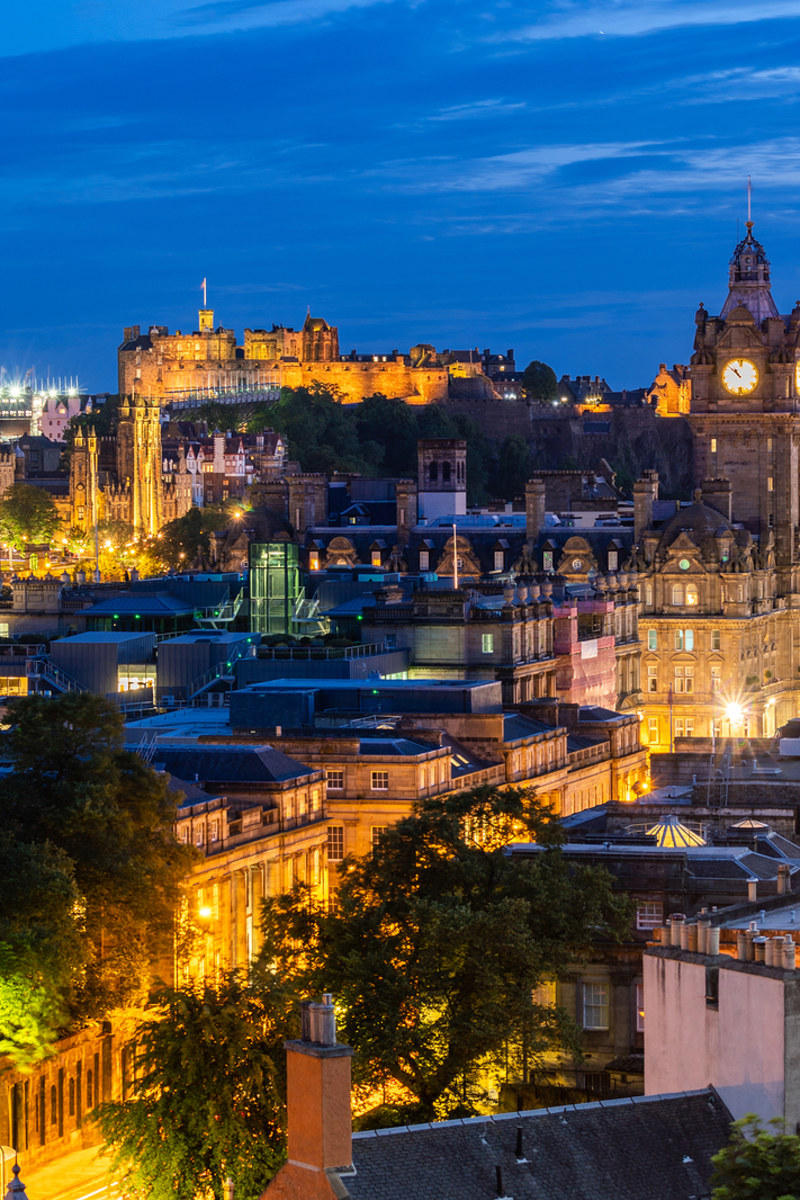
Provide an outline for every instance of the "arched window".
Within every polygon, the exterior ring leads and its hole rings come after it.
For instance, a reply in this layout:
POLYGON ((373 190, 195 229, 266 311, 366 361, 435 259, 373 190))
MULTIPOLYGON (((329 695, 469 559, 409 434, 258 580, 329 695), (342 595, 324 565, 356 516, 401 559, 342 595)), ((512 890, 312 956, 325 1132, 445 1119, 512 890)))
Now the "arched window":
POLYGON ((448 462, 444 462, 442 465, 442 483, 451 483, 451 464, 448 462))
POLYGON ((687 584, 685 592, 685 604, 688 606, 697 606, 698 602, 698 591, 696 586, 692 584, 687 584))
POLYGON ((674 583, 672 587, 672 604, 676 606, 682 606, 684 603, 684 587, 682 583, 674 583))
POLYGON ((429 481, 432 483, 438 483, 438 465, 436 461, 432 461, 429 466, 429 481))

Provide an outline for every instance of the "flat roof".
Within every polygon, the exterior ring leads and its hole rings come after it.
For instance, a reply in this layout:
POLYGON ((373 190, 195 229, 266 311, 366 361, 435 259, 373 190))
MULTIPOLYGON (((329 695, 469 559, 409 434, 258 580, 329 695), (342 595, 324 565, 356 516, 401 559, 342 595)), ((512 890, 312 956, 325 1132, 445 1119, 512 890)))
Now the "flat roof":
POLYGON ((297 678, 281 678, 267 681, 255 682, 237 690, 241 692, 251 692, 281 690, 292 690, 307 691, 324 689, 329 690, 359 691, 364 690, 386 691, 427 690, 473 690, 486 687, 500 688, 496 680, 449 680, 432 678, 408 679, 383 679, 297 678))
POLYGON ((144 637, 153 639, 157 636, 149 631, 142 630, 140 631, 108 631, 86 632, 66 637, 55 639, 53 644, 90 644, 117 643, 138 640, 144 637))

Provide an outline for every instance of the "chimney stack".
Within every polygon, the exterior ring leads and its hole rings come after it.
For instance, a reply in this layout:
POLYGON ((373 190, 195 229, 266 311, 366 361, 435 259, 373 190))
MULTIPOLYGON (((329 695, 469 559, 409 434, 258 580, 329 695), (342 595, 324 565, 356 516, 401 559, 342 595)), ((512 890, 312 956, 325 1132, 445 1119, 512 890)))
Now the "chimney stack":
POLYGON ((634 544, 638 544, 644 532, 652 527, 653 515, 653 505, 658 496, 658 486, 659 482, 658 473, 652 469, 644 472, 641 478, 634 483, 634 544))
POLYGON ((348 1169, 352 1160, 351 1140, 352 1132, 350 1095, 352 1048, 337 1041, 335 1013, 331 995, 325 993, 321 1003, 305 1002, 301 1004, 301 1037, 284 1043, 287 1053, 287 1108, 288 1160, 272 1181, 264 1194, 264 1200, 303 1196, 305 1200, 333 1200, 336 1195, 327 1172, 348 1169))
POLYGON ((526 483, 525 490, 526 520, 526 540, 529 548, 533 546, 541 530, 545 529, 546 505, 546 484, 541 478, 532 478, 526 483))

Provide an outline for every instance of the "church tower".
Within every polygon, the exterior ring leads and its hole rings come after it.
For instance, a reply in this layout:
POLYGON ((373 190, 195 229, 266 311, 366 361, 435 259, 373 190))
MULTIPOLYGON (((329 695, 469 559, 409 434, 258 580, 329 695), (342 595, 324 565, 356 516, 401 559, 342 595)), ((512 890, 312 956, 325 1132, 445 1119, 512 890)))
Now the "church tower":
POLYGON ((752 221, 747 221, 745 237, 735 247, 729 266, 729 292, 719 316, 711 316, 701 304, 696 316, 696 332, 691 367, 692 398, 689 419, 694 437, 694 473, 696 487, 715 479, 728 479, 732 487, 732 517, 764 544, 772 535, 782 593, 798 592, 798 495, 800 488, 800 305, 788 316, 780 316, 772 296, 769 264, 763 246, 754 238, 752 221))
POLYGON ((98 480, 98 440, 93 428, 88 430, 86 434, 79 428, 76 433, 70 458, 70 482, 71 520, 72 526, 85 532, 90 532, 94 527, 95 519, 102 520, 104 516, 101 491, 98 480))
POLYGON ((125 399, 120 407, 117 440, 117 474, 120 485, 130 487, 130 522, 138 536, 154 536, 162 526, 162 463, 160 417, 158 400, 136 394, 131 400, 125 399))

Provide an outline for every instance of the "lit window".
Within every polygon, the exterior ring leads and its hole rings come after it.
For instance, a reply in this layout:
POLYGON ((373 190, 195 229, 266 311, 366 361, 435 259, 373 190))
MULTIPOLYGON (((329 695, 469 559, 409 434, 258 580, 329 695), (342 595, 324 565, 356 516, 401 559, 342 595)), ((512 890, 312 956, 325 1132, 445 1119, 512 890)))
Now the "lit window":
POLYGON ((647 631, 647 643, 649 651, 657 651, 657 632, 654 628, 647 631))
POLYGON ((674 634, 674 649, 677 651, 682 651, 684 647, 683 642, 683 630, 677 629, 674 634))
POLYGON ((344 833, 343 826, 340 825, 336 826, 328 826, 328 834, 327 849, 329 861, 334 862, 342 861, 344 854, 344 833))
POLYGON ((329 790, 343 790, 344 786, 344 770, 329 770, 326 772, 327 780, 327 785, 329 790))
POLYGON ((582 1022, 584 1030, 607 1030, 609 1026, 609 993, 607 984, 595 983, 583 983, 583 1018, 582 1022))
POLYGON ((698 592, 696 586, 689 584, 686 588, 686 595, 685 602, 687 606, 696 606, 698 603, 698 592))
POLYGON ((644 1007, 644 991, 642 982, 635 985, 635 1005, 636 1009, 635 1018, 635 1028, 637 1033, 644 1033, 644 1027, 645 1016, 644 1007))
POLYGON ((196 831, 195 838, 195 842, 196 846, 201 847, 204 843, 204 829, 200 826, 196 831))
POLYGON ((652 717, 648 719, 648 741, 650 745, 657 744, 659 741, 659 723, 657 717, 652 717))
POLYGON ((388 771, 371 771, 371 790, 388 790, 389 786, 389 775, 388 771))
POLYGON ((371 826, 371 847, 373 850, 377 848, 383 835, 387 832, 388 828, 387 826, 371 826))
POLYGON ((214 843, 219 840, 219 820, 213 820, 210 825, 210 842, 214 843))
POLYGON ((493 654, 493 633, 483 633, 481 639, 482 649, 482 653, 487 654, 493 654))
POLYGON ((722 685, 722 669, 720 664, 711 664, 711 688, 712 692, 720 692, 722 685))
POLYGON ((543 571, 553 571, 553 551, 543 551, 543 571))
POLYGON ((371 553, 371 565, 374 567, 381 567, 382 563, 380 550, 373 550, 371 553))
POLYGON ((421 550, 419 553, 419 567, 420 571, 428 571, 430 563, 430 554, 428 550, 421 550))
POLYGON ((710 448, 712 454, 717 452, 717 439, 712 437, 710 440, 710 448))
POLYGON ((711 650, 719 651, 721 648, 721 635, 719 630, 711 630, 711 650))
POLYGON ((773 476, 767 476, 767 488, 768 492, 772 492, 774 489, 774 483, 773 476))
POLYGON ((318 551, 312 551, 309 555, 309 569, 312 571, 320 571, 320 557, 318 551))
POLYGON ((608 550, 608 569, 612 571, 617 569, 618 565, 618 550, 608 550))
POLYGON ((692 693, 694 690, 694 668, 693 664, 675 664, 674 689, 676 693, 692 693))
POLYGON ((641 930, 657 928, 663 924, 663 904, 659 901, 641 901, 637 903, 636 918, 636 928, 641 930))
POLYGON ((310 808, 312 813, 318 811, 320 807, 320 792, 319 788, 312 788, 310 795, 310 808))
POLYGON ((494 571, 502 571, 504 568, 504 554, 503 550, 494 550, 494 571))
POLYGON ((647 667, 647 691, 653 693, 658 691, 658 665, 652 664, 647 667))

